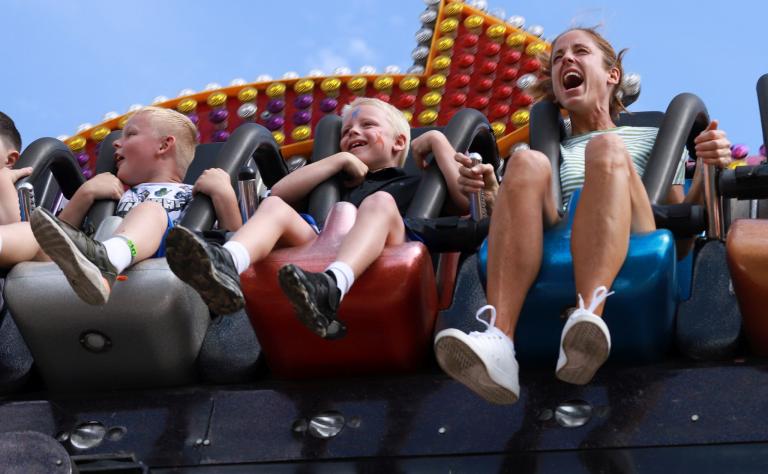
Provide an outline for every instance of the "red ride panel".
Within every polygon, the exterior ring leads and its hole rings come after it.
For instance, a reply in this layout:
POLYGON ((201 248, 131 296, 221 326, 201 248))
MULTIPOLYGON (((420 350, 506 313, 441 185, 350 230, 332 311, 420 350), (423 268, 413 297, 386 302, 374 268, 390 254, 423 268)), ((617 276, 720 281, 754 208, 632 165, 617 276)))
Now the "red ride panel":
POLYGON ((727 258, 732 280, 742 315, 746 335, 754 353, 761 356, 768 356, 768 306, 766 302, 768 295, 768 221, 739 219, 733 224, 728 232, 727 243, 727 258))
POLYGON ((437 292, 431 257, 422 243, 411 242, 384 250, 383 254, 356 282, 341 304, 339 316, 346 323, 348 331, 345 338, 333 341, 321 339, 298 322, 291 305, 280 289, 277 279, 278 268, 290 262, 310 271, 322 271, 334 259, 342 239, 354 222, 357 209, 349 203, 338 203, 327 219, 325 229, 315 242, 305 246, 275 251, 241 275, 241 282, 246 300, 246 307, 269 366, 275 375, 288 378, 400 372, 411 371, 422 365, 431 349, 433 329, 437 311, 437 292))

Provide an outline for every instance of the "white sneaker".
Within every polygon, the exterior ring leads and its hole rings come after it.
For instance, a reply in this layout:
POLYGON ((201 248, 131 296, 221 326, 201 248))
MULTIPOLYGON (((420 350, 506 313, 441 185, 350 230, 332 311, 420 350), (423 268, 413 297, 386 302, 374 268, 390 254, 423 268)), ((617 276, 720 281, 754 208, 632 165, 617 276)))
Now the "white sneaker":
POLYGON ((608 292, 605 286, 601 286, 594 291, 590 307, 585 310, 582 296, 579 294, 579 308, 570 315, 562 331, 560 352, 556 368, 556 377, 563 381, 574 384, 583 385, 589 383, 596 372, 609 356, 611 343, 609 330, 602 318, 595 315, 594 311, 612 292, 608 292))
POLYGON ((493 306, 487 305, 477 311, 476 318, 488 327, 484 332, 474 331, 468 334, 457 329, 444 329, 435 336, 435 351, 438 362, 444 371, 488 401, 498 404, 513 404, 519 399, 518 365, 515 356, 514 345, 510 338, 495 326, 496 311, 493 306), (490 324, 481 318, 485 310, 491 310, 490 324))

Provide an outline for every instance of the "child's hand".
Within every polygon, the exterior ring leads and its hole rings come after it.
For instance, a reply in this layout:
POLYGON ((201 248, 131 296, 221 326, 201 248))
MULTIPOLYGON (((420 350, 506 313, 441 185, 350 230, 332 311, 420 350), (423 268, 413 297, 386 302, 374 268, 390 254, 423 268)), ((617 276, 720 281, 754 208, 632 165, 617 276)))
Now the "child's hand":
POLYGON ((427 166, 426 158, 433 150, 433 145, 432 140, 440 137, 444 137, 443 133, 433 130, 425 133, 414 139, 411 143, 411 151, 412 157, 418 168, 423 169, 427 166))
POLYGON ((4 167, 0 169, 0 175, 2 178, 9 179, 11 183, 16 183, 20 179, 27 176, 31 175, 33 169, 32 167, 28 167, 17 169, 13 169, 4 167))
POLYGON ((193 187, 193 194, 202 193, 212 197, 217 193, 234 191, 231 184, 230 176, 223 170, 219 168, 209 168, 204 171, 196 181, 193 187))
POLYGON ((78 191, 79 192, 87 193, 92 201, 107 199, 119 200, 122 196, 124 189, 123 183, 112 173, 105 172, 97 175, 84 183, 78 191))
POLYGON ((343 172, 346 178, 344 182, 345 186, 350 187, 354 187, 359 185, 363 182, 368 171, 368 166, 351 153, 344 153, 344 160, 341 171, 343 172))
POLYGON ((713 120, 706 129, 697 136, 694 141, 696 154, 706 165, 714 165, 720 168, 727 166, 732 161, 730 148, 731 144, 724 131, 717 129, 718 125, 718 120, 713 120))

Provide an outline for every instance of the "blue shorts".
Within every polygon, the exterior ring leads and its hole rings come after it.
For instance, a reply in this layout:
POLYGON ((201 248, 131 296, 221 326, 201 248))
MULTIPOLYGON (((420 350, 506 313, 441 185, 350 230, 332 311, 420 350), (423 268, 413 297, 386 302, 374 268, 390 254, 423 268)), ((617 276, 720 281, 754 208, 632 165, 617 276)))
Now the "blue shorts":
POLYGON ((161 240, 160 246, 156 252, 151 258, 158 258, 165 257, 166 248, 165 244, 165 240, 169 233, 171 229, 175 226, 173 221, 167 213, 167 227, 165 232, 161 240))
POLYGON ((425 245, 427 245, 427 243, 423 237, 409 227, 408 222, 404 217, 403 219, 403 224, 405 229, 405 233, 406 241, 415 242, 420 242, 425 245))
POLYGON ((320 234, 321 230, 318 225, 314 218, 310 215, 305 213, 299 213, 303 220, 305 220, 315 232, 316 234, 320 234))

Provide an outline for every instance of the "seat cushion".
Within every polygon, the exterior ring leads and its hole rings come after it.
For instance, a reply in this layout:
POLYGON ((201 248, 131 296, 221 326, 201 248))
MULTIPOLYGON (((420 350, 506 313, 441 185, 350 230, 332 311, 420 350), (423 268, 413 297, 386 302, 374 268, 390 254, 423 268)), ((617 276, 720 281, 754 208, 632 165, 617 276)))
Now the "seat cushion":
MULTIPOLYGON (((612 346, 610 359, 630 363, 641 363, 662 360, 672 345, 674 334, 674 318, 678 295, 674 238, 668 230, 659 230, 650 233, 631 235, 628 255, 611 288, 615 293, 606 300, 604 317, 611 334, 612 346)), ((516 351, 521 360, 539 364, 554 364, 557 358, 561 333, 567 309, 577 306, 577 300, 570 247, 571 228, 578 194, 569 205, 569 214, 557 226, 544 232, 544 248, 541 269, 526 298, 515 334, 516 351)), ((480 250, 480 269, 484 280, 487 260, 487 241, 480 250)))
POLYGON ((116 282, 107 304, 101 307, 88 305, 77 297, 56 264, 41 262, 28 262, 16 265, 6 279, 6 297, 15 321, 30 350, 46 384, 56 390, 110 389, 136 387, 170 386, 192 382, 195 378, 195 361, 210 321, 209 312, 197 293, 174 276, 164 259, 150 259, 133 266, 124 273, 125 278, 116 282))
POLYGON ((277 279, 278 269, 289 262, 309 271, 322 271, 334 259, 343 238, 354 223, 357 209, 349 203, 342 202, 335 205, 320 236, 308 245, 275 251, 241 275, 241 282, 246 300, 246 307, 270 369, 279 377, 310 377, 331 375, 338 376, 368 373, 394 373, 414 370, 424 363, 431 347, 431 336, 437 312, 437 294, 433 267, 427 249, 421 243, 411 242, 398 246, 385 248, 383 253, 365 273, 358 278, 340 306, 339 317, 346 323, 348 331, 344 339, 329 341, 318 337, 303 326, 296 318, 292 307, 280 288, 277 279))

